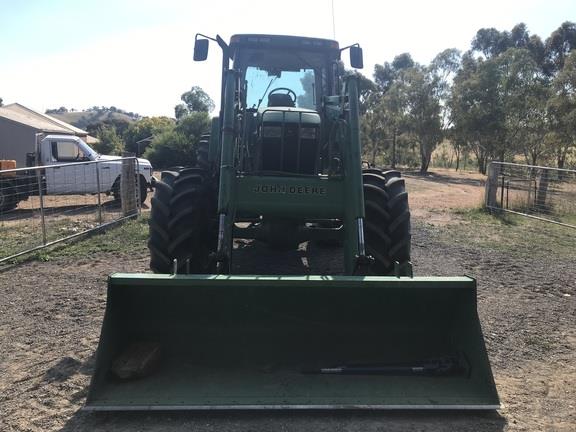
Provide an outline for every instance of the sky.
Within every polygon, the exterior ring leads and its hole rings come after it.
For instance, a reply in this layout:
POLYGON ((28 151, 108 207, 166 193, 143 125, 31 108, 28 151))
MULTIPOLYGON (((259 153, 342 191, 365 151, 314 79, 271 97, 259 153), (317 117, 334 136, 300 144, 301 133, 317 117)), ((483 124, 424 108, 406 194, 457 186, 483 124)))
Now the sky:
POLYGON ((202 87, 218 104, 221 54, 217 45, 211 45, 208 60, 204 62, 192 62, 194 34, 220 35, 226 40, 236 33, 286 34, 337 39, 343 47, 358 42, 364 50, 364 74, 371 78, 375 64, 390 61, 400 53, 409 52, 417 62, 427 64, 440 52, 450 47, 466 51, 478 29, 489 26, 506 31, 523 21, 530 32, 545 39, 565 21, 576 21, 576 0, 429 0, 354 0, 291 0, 287 2, 256 0, 245 2, 230 0, 207 1, 179 0, 18 0, 0 0, 0 95, 5 104, 17 102, 39 111, 62 106, 79 110, 95 106, 112 106, 147 116, 174 116, 174 106, 180 102, 180 95, 195 85, 202 87))

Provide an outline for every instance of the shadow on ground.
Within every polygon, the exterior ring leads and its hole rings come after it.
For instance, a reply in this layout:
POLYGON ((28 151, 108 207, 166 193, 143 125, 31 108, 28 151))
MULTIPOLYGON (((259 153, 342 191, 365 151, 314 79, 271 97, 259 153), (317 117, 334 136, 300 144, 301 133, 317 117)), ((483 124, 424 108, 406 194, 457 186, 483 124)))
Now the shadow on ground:
POLYGON ((432 183, 444 184, 465 185, 483 187, 486 181, 479 179, 458 177, 430 172, 424 175, 417 172, 407 172, 402 174, 406 177, 409 177, 425 181, 432 183))
POLYGON ((60 431, 102 430, 129 431, 178 431, 183 430, 206 431, 255 431, 266 430, 330 432, 338 430, 370 432, 385 430, 390 432, 399 431, 475 431, 496 432, 505 430, 506 421, 498 412, 418 411, 345 411, 251 411, 224 411, 208 413, 200 412, 122 412, 104 413, 77 411, 60 431))

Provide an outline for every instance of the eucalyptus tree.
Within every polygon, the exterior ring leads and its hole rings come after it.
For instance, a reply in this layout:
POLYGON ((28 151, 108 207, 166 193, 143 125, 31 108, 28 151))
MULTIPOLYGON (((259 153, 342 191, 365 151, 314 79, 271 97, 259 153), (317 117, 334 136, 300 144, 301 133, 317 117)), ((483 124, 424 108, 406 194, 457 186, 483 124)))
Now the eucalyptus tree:
POLYGON ((556 158, 558 168, 564 168, 570 151, 576 150, 576 50, 572 50, 566 57, 562 69, 554 79, 552 88, 553 94, 549 101, 548 106, 552 131, 553 150, 556 158))

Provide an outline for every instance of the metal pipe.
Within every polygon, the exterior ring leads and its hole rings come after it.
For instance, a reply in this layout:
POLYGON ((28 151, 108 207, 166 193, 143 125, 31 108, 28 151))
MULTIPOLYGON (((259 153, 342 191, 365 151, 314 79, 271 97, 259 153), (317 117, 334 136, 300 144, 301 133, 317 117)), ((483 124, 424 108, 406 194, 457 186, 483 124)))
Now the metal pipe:
POLYGON ((576 229, 576 225, 572 225, 556 221, 553 220, 532 215, 511 210, 507 209, 500 209, 493 207, 488 207, 489 209, 502 210, 502 211, 514 214, 519 215, 538 220, 546 222, 549 222, 558 225, 570 228, 576 229))
POLYGON ((500 204, 501 208, 504 208, 504 195, 505 177, 506 176, 502 175, 501 186, 501 194, 500 199, 501 197, 500 204))
POLYGON ((358 252, 359 256, 364 256, 366 255, 365 250, 365 239, 364 235, 363 218, 359 218, 357 219, 358 241, 358 252))
POLYGON ((296 172, 300 174, 300 163, 301 145, 301 141, 302 121, 302 112, 299 112, 298 134, 297 157, 297 163, 296 172))
POLYGON ((285 171, 284 168, 284 148, 285 144, 286 122, 286 118, 285 120, 286 111, 282 111, 282 115, 283 117, 282 121, 281 136, 280 160, 280 171, 285 171))
POLYGON ((511 166, 516 167, 523 167, 537 169, 554 170, 552 171, 568 172, 576 174, 576 170, 567 169, 555 168, 539 166, 523 164, 519 164, 507 162, 492 161, 491 164, 495 164, 511 166))

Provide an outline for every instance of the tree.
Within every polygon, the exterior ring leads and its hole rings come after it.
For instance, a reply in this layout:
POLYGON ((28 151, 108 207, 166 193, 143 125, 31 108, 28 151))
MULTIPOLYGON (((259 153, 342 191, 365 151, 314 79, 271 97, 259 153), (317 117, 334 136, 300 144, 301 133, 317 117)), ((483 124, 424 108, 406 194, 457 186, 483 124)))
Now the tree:
POLYGON ((175 115, 177 119, 179 119, 192 112, 204 112, 209 113, 214 110, 215 104, 208 94, 199 86, 194 86, 189 90, 181 95, 181 99, 184 103, 184 105, 180 104, 175 107, 175 115))
POLYGON ((420 172, 424 175, 427 171, 430 163, 432 152, 441 141, 442 137, 442 128, 440 114, 441 109, 439 99, 437 95, 437 79, 425 68, 418 65, 408 69, 403 74, 403 78, 399 83, 400 91, 405 102, 405 121, 408 130, 418 144, 420 155, 420 172))
POLYGON ((174 120, 167 117, 147 117, 134 123, 129 126, 123 134, 126 150, 127 151, 137 154, 137 156, 144 154, 148 145, 148 142, 137 143, 146 138, 152 137, 173 128, 175 124, 174 120))
POLYGON ((504 125, 505 133, 502 152, 507 152, 511 153, 522 152, 528 161, 532 161, 534 165, 538 158, 544 154, 546 150, 543 144, 546 131, 546 101, 548 97, 547 87, 538 66, 527 49, 510 48, 497 59, 499 67, 499 96, 504 110, 504 125))
POLYGON ((56 109, 48 109, 44 112, 47 114, 63 114, 69 112, 69 111, 66 107, 62 106, 56 109))
POLYGON ((402 72, 415 66, 414 61, 409 53, 402 53, 394 58, 392 63, 386 62, 382 65, 376 65, 374 71, 374 82, 365 78, 360 81, 361 87, 366 89, 365 95, 361 89, 361 113, 363 114, 362 125, 365 136, 365 149, 369 154, 369 158, 374 165, 377 155, 381 153, 388 154, 387 161, 394 169, 399 159, 398 144, 400 136, 405 130, 405 101, 398 85, 402 72))
POLYGON ((175 106, 175 115, 176 119, 179 119, 189 114, 189 112, 187 106, 184 104, 179 104, 175 106))
POLYGON ((98 143, 94 144, 94 149, 98 152, 102 154, 116 155, 120 155, 123 150, 124 144, 121 138, 117 133, 115 127, 110 125, 101 125, 96 132, 96 135, 99 141, 98 143))
POLYGON ((564 168, 570 150, 576 148, 576 50, 572 50, 566 58, 562 70, 555 78, 553 82, 553 96, 549 99, 548 106, 552 133, 548 138, 552 141, 553 149, 557 162, 558 168, 564 168))
POLYGON ((546 70, 549 76, 553 76, 560 72, 563 69, 565 60, 571 51, 576 48, 576 23, 566 21, 558 29, 554 31, 546 41, 545 45, 546 55, 546 70))
POLYGON ((475 59, 468 53, 463 56, 462 67, 455 77, 450 100, 450 107, 453 125, 453 131, 454 139, 464 144, 467 149, 474 153, 477 159, 479 171, 485 175, 488 161, 501 154, 502 144, 505 131, 504 124, 504 109, 499 93, 500 70, 496 61, 492 60, 475 59))
POLYGON ((314 93, 314 84, 315 86, 314 78, 314 74, 309 71, 304 74, 300 79, 300 82, 304 91, 302 95, 297 96, 297 103, 299 107, 305 107, 303 108, 313 109, 315 106, 314 93))
POLYGON ((122 138, 124 134, 131 124, 132 123, 124 118, 120 118, 109 116, 103 119, 99 120, 94 123, 91 123, 85 126, 85 130, 92 135, 96 135, 101 127, 110 127, 114 128, 117 134, 122 138))
MULTIPOLYGON (((449 102, 451 94, 451 84, 461 65, 461 55, 459 50, 453 48, 444 50, 435 57, 431 63, 429 68, 429 72, 433 77, 436 84, 434 88, 440 105, 440 118, 442 130, 442 137, 447 139, 452 124, 452 120, 449 102)), ((461 141, 453 139, 451 143, 456 155, 456 170, 459 169, 461 150, 461 141)))
POLYGON ((3 100, 0 96, 0 107, 4 106, 3 105, 3 100))
POLYGON ((481 28, 476 34, 472 42, 472 51, 482 53, 486 59, 489 59, 497 56, 507 50, 511 45, 511 41, 510 34, 505 31, 501 32, 494 28, 481 28))
POLYGON ((144 156, 149 159, 154 166, 160 168, 166 168, 172 166, 193 166, 196 162, 196 152, 198 143, 202 134, 203 134, 210 128, 210 118, 207 112, 193 112, 180 120, 176 126, 164 130, 154 137, 151 144, 145 151, 144 156))

